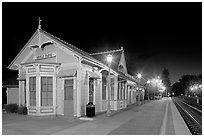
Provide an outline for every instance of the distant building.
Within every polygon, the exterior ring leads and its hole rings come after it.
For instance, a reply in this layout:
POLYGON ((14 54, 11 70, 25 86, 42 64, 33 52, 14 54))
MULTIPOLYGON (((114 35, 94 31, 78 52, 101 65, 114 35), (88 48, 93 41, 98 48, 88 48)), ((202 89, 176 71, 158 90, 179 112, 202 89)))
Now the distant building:
POLYGON ((140 86, 134 78, 127 73, 125 57, 123 48, 118 50, 101 53, 90 54, 46 32, 39 27, 30 39, 8 67, 9 69, 18 71, 19 91, 18 104, 26 105, 28 110, 28 115, 64 115, 80 117, 86 115, 86 105, 89 101, 94 103, 96 113, 108 110, 107 109, 107 104, 108 92, 107 88, 108 66, 105 60, 108 53, 112 54, 113 58, 113 62, 111 64, 111 91, 110 95, 111 110, 117 110, 125 108, 129 105, 144 99, 144 87, 140 86))

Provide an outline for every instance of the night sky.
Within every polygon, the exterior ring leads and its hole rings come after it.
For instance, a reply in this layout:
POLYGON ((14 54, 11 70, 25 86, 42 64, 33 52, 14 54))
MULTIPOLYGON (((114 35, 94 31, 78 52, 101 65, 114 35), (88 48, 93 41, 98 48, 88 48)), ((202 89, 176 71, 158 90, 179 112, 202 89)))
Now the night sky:
POLYGON ((188 74, 192 75, 197 74, 202 74, 202 2, 190 3, 191 2, 185 3, 141 3, 139 2, 129 3, 74 3, 66 2, 68 3, 2 3, 2 67, 3 81, 14 75, 18 74, 14 71, 9 71, 7 67, 35 32, 38 26, 38 18, 41 17, 42 21, 42 29, 49 33, 89 53, 93 53, 110 50, 120 49, 121 45, 124 48, 128 72, 133 75, 139 72, 143 73, 145 79, 160 75, 164 67, 168 69, 170 73, 170 79, 172 84, 178 80, 183 75, 188 74))

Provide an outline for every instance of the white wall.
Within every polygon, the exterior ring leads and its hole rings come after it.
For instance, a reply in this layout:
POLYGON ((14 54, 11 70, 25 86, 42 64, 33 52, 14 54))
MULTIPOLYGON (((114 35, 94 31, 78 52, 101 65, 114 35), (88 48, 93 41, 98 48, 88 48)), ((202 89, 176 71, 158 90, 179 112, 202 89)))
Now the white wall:
POLYGON ((7 88, 7 104, 19 104, 19 88, 7 88))
POLYGON ((57 114, 63 114, 64 110, 64 102, 63 98, 64 98, 63 92, 63 88, 62 79, 61 78, 57 78, 57 89, 56 87, 57 93, 57 114))

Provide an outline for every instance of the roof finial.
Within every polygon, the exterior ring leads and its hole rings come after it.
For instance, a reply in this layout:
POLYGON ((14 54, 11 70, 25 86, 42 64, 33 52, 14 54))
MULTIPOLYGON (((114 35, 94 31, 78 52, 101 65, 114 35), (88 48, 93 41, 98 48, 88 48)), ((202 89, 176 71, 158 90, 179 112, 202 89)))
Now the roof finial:
POLYGON ((41 29, 41 21, 42 21, 39 16, 38 22, 39 20, 38 29, 41 29))

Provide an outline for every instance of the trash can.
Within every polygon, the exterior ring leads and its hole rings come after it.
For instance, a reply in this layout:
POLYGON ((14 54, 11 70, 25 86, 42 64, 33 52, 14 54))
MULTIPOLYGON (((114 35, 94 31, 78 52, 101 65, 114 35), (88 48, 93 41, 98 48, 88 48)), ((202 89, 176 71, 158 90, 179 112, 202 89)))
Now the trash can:
POLYGON ((95 115, 95 105, 91 102, 89 102, 86 106, 86 116, 89 117, 94 117, 95 115))

